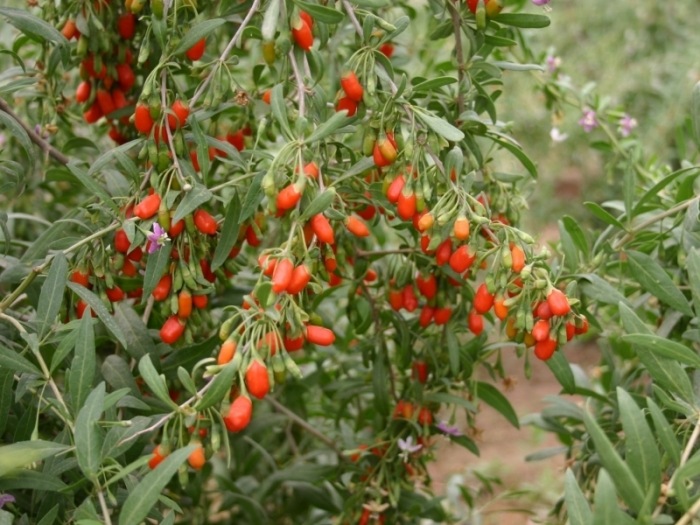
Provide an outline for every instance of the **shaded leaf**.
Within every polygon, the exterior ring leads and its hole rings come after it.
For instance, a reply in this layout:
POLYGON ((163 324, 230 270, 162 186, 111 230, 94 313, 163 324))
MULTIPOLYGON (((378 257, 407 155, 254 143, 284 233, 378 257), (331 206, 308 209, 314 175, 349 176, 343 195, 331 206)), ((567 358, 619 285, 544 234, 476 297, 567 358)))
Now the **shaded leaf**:
POLYGON ((151 294, 164 274, 167 266, 171 261, 171 251, 174 243, 168 242, 154 253, 149 255, 147 259, 146 268, 143 283, 143 297, 148 298, 151 294))
POLYGON ((58 252, 53 259, 47 277, 42 286, 37 309, 37 320, 39 328, 39 335, 42 336, 47 333, 53 324, 60 310, 66 285, 68 281, 68 263, 66 257, 62 252, 58 252))
POLYGON ((41 372, 37 366, 15 351, 4 347, 0 345, 0 366, 15 372, 24 372, 41 376, 41 372))
POLYGON ((69 448, 67 445, 41 440, 34 440, 30 441, 23 441, 0 447, 0 478, 15 470, 23 468, 35 462, 63 452, 69 448))
POLYGON ((622 337, 623 340, 631 344, 643 346, 653 353, 696 368, 700 368, 700 356, 689 347, 669 339, 650 334, 629 334, 622 337))
POLYGON ((505 417, 514 427, 519 428, 519 421, 517 415, 509 401, 507 399, 497 388, 490 384, 482 382, 476 382, 474 394, 476 398, 480 399, 495 409, 505 417))
POLYGON ((129 354, 136 359, 140 359, 143 355, 155 353, 156 347, 152 339, 148 333, 148 329, 139 315, 134 311, 132 307, 124 303, 114 304, 114 319, 121 329, 127 342, 126 349, 129 354))
POLYGON ((127 345, 127 341, 121 329, 116 322, 99 297, 91 291, 70 281, 67 286, 73 291, 89 305, 92 311, 96 313, 107 329, 125 348, 127 345))
POLYGON ((231 251, 237 242, 240 226, 239 218, 241 210, 241 205, 237 191, 228 203, 224 220, 221 230, 221 234, 215 250, 211 264, 212 272, 223 265, 228 258, 231 251))
POLYGON ((75 422, 75 441, 76 455, 79 467, 89 479, 95 479, 102 459, 101 454, 103 439, 103 432, 97 423, 103 411, 105 396, 105 385, 103 381, 90 393, 79 412, 75 422))
POLYGON ((78 335, 76 340, 74 357, 71 363, 71 367, 69 379, 69 387, 73 412, 77 414, 81 408, 93 386, 96 364, 96 354, 93 321, 92 317, 86 314, 81 318, 78 330, 78 335))
POLYGON ((646 291, 654 295, 661 301, 675 309, 689 316, 693 316, 692 310, 686 298, 661 266, 650 256, 640 252, 632 251, 628 251, 627 254, 632 276, 646 291))
POLYGON ((587 500, 583 494, 571 469, 567 469, 565 476, 565 499, 568 518, 570 525, 593 525, 593 515, 587 500))

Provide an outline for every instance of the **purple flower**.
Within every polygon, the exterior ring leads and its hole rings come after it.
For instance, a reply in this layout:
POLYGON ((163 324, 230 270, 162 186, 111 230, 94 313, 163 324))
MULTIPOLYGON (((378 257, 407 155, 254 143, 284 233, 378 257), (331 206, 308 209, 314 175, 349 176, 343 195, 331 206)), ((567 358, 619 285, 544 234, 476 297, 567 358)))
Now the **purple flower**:
POLYGON ((551 74, 555 73, 559 69, 561 65, 561 58, 553 55, 548 55, 546 58, 546 63, 547 71, 551 74))
POLYGON ((399 438, 397 444, 398 442, 398 448, 402 451, 400 455, 405 463, 406 461, 407 463, 409 454, 415 453, 422 449, 423 446, 420 444, 413 444, 413 436, 409 436, 406 440, 399 438))
POLYGON ((158 222, 153 222, 153 233, 150 233, 147 238, 149 242, 148 247, 148 253, 151 254, 155 252, 161 248, 169 239, 166 231, 162 228, 158 222))
POLYGON ((532 3, 535 5, 540 6, 544 6, 550 3, 550 0, 532 0, 532 3))
POLYGON ((553 142, 562 142, 568 139, 568 133, 562 133, 558 128, 554 127, 553 127, 550 132, 550 138, 551 138, 553 142))
POLYGON ((0 494, 0 508, 2 508, 4 504, 8 503, 12 503, 15 502, 15 497, 9 494, 0 494))
POLYGON ((625 113, 619 121, 619 125, 618 132, 624 137, 628 137, 632 132, 638 125, 638 123, 636 119, 625 113))
POLYGON ((440 431, 447 435, 454 436, 461 436, 462 433, 457 426, 453 426, 449 425, 447 421, 440 421, 436 426, 440 431))
POLYGON ((577 122, 583 129, 587 133, 591 132, 594 129, 599 126, 596 116, 596 112, 592 109, 586 107, 583 111, 583 117, 577 122))

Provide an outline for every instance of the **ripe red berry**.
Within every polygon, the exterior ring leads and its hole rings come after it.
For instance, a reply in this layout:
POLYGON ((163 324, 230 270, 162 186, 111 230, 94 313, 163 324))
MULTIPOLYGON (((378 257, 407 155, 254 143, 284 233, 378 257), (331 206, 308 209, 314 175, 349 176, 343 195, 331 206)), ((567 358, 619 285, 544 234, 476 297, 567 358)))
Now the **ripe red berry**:
POLYGON ((308 325, 306 327, 306 340, 311 343, 321 346, 330 346, 335 340, 335 335, 332 330, 329 329, 322 326, 308 325))
POLYGON ((553 315, 558 316, 563 316, 569 313, 571 309, 567 296, 561 291, 559 289, 553 288, 550 292, 547 297, 547 302, 550 308, 553 315))
POLYGON ((343 90, 346 93, 347 97, 357 102, 361 102, 363 95, 363 88, 359 81, 359 79, 353 71, 349 71, 343 75, 340 82, 343 90))
POLYGON ((239 432, 247 427, 250 422, 252 415, 252 401, 247 395, 241 395, 234 400, 227 414, 224 418, 224 422, 228 431, 233 432, 239 432))
POLYGON ((196 228, 202 233, 208 235, 215 235, 218 229, 218 224, 215 218, 206 211, 201 209, 197 209, 194 213, 193 217, 196 228))
POLYGON ((255 359, 249 365, 245 373, 245 383, 249 393, 259 399, 263 399, 270 389, 269 377, 267 367, 259 359, 255 359))
POLYGON ((184 333, 185 329, 185 323, 176 315, 172 315, 165 321, 160 330, 160 336, 162 341, 167 344, 173 344, 177 342, 184 333))
POLYGON ((484 314, 488 312, 492 307, 494 302, 494 297, 488 290, 485 283, 482 283, 477 290, 474 299, 473 305, 476 312, 480 314, 484 314))
POLYGON ((138 104, 135 109, 134 118, 134 124, 137 130, 142 134, 146 134, 150 133, 154 123, 153 119, 150 114, 150 111, 147 105, 143 104, 138 104))
POLYGON ((203 55, 205 50, 206 44, 206 40, 207 39, 203 38, 198 41, 190 48, 186 51, 186 55, 189 60, 194 61, 199 60, 203 55))

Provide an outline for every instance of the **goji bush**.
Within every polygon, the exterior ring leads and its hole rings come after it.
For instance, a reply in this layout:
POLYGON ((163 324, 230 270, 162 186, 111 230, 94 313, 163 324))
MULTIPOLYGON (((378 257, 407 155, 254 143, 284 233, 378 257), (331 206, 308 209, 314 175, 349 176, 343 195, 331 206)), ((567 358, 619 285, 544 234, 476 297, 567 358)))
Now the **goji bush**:
MULTIPOLYGON (((426 466, 440 438, 479 453, 473 435, 480 403, 491 405, 516 427, 519 418, 502 392, 474 375, 479 368, 503 378, 501 352, 517 352, 527 369, 532 358, 545 360, 565 391, 592 397, 606 418, 608 397, 577 384, 561 349, 572 338, 616 315, 604 306, 618 303, 627 335, 614 350, 624 358, 630 344, 661 347, 668 362, 646 361, 611 375, 604 388, 650 388, 646 370, 668 409, 692 419, 692 386, 680 363, 693 367, 698 355, 662 337, 691 328, 687 286, 670 292, 674 282, 654 259, 660 243, 671 258, 679 256, 674 228, 661 244, 657 234, 641 235, 658 221, 632 219, 661 208, 659 220, 696 206, 691 167, 670 174, 650 167, 596 118, 600 100, 587 101, 582 127, 607 130, 616 165, 627 166, 622 218, 593 203, 588 207, 610 226, 595 245, 573 220, 562 219, 563 264, 555 263, 518 224, 537 168, 498 116, 504 73, 545 69, 522 31, 549 26, 547 14, 526 2, 429 0, 425 2, 261 0, 233 2, 83 0, 0 8, 0 15, 12 25, 12 41, 0 57, 6 69, 0 78, 0 123, 3 127, 0 286, 0 437, 1 518, 26 523, 238 522, 243 523, 408 523, 453 521, 432 489, 426 466), (660 336, 644 335, 645 322, 629 306, 651 296, 677 310, 660 336), (681 188, 673 208, 660 190, 676 187, 681 188)), ((596 507, 625 516, 650 516, 661 487, 661 467, 650 470, 642 459, 654 458, 641 410, 619 390, 614 410, 623 413, 627 467, 589 412, 579 418, 591 443, 576 457, 583 430, 552 423, 578 462, 583 491, 595 473, 607 502, 596 507), (611 476, 626 507, 619 507, 606 475, 611 476)), ((593 519, 579 483, 568 473, 567 494, 570 521, 593 519)), ((657 434, 665 447, 676 438, 668 420, 647 398, 657 434)), ((567 103, 562 86, 553 77, 542 82, 551 105, 567 103)), ((685 487, 680 513, 696 502, 685 487)), ((660 306, 652 301, 643 317, 655 316, 660 306)), ((694 432, 685 448, 689 455, 698 437, 694 432)), ((690 465, 687 454, 674 466, 690 465)))

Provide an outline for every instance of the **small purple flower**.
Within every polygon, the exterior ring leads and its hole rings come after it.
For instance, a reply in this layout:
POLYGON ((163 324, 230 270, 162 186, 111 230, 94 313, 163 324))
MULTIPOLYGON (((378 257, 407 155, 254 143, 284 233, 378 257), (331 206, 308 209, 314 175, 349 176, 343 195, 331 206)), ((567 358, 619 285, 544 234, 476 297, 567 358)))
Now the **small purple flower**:
POLYGON ((440 431, 447 435, 454 436, 461 436, 462 433, 457 426, 453 426, 449 425, 447 421, 440 421, 436 426, 440 431))
POLYGON ((551 0, 532 0, 532 3, 535 5, 540 6, 544 6, 550 3, 551 0))
POLYGON ((150 241, 148 245, 148 253, 151 254, 155 252, 161 248, 169 239, 167 232, 162 228, 158 222, 153 222, 153 233, 150 233, 147 238, 150 241))
POLYGON ((628 137, 632 132, 638 125, 638 123, 636 119, 625 113, 619 121, 619 125, 618 132, 624 137, 628 137))
POLYGON ((15 497, 9 494, 0 494, 0 508, 1 508, 7 503, 11 503, 15 502, 15 497))
POLYGON ((561 66, 561 58, 553 55, 548 55, 546 58, 546 64, 547 70, 550 74, 554 74, 561 66))
POLYGON ((591 132, 594 129, 599 126, 596 116, 596 112, 592 109, 586 107, 583 111, 583 117, 577 122, 583 129, 587 133, 591 132))
POLYGON ((405 463, 406 461, 407 463, 409 454, 415 453, 422 449, 423 446, 420 444, 413 444, 413 436, 409 436, 406 440, 399 438, 397 444, 398 442, 398 448, 402 451, 400 455, 405 463))

